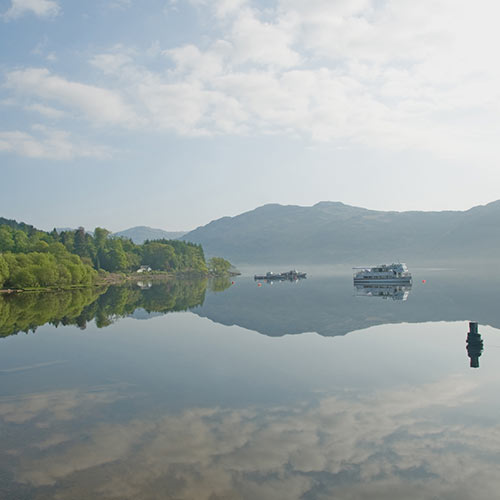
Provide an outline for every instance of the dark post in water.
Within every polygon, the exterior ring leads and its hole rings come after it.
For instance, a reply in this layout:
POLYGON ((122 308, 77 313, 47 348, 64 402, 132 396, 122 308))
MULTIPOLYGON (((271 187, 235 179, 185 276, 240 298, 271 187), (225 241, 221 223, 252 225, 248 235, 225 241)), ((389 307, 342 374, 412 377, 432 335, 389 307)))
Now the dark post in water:
POLYGON ((480 334, 478 332, 478 322, 469 322, 469 331, 467 335, 466 347, 468 355, 470 359, 470 368, 479 368, 479 357, 481 356, 483 349, 483 341, 480 334))

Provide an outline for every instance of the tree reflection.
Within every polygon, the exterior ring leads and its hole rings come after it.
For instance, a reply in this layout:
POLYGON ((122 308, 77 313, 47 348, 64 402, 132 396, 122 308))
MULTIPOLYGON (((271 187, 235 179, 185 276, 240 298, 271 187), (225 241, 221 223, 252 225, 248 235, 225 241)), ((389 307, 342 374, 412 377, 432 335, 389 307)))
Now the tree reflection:
POLYGON ((220 277, 215 277, 211 278, 208 282, 208 287, 210 291, 215 292, 220 292, 225 290, 231 286, 231 282, 229 278, 226 276, 218 276, 220 277))
MULTIPOLYGON (((174 280, 154 285, 148 288, 140 288, 135 284, 102 288, 87 288, 47 293, 20 293, 0 297, 0 337, 5 337, 22 332, 35 332, 38 327, 47 323, 55 326, 64 325, 75 325, 82 329, 86 328, 88 322, 94 320, 99 329, 111 324, 117 319, 129 316, 137 309, 141 308, 149 313, 154 312, 166 313, 174 311, 184 311, 203 304, 207 287, 207 279, 192 279, 190 280, 174 280)), ((224 290, 229 285, 218 281, 211 290, 218 291, 224 290)))

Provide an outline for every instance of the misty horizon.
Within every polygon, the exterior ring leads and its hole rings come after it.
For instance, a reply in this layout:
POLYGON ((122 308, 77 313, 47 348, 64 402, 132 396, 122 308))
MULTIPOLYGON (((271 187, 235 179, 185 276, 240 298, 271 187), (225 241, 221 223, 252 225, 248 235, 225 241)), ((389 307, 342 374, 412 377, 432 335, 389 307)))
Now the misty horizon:
MULTIPOLYGON (((216 219, 209 220, 195 227, 187 228, 154 227, 147 224, 140 224, 133 226, 129 226, 123 225, 116 228, 105 227, 109 230, 114 234, 123 232, 128 230, 145 228, 155 230, 177 233, 177 232, 186 234, 193 230, 204 226, 219 219, 228 217, 231 218, 246 214, 267 206, 297 207, 302 208, 311 208, 323 204, 338 204, 354 208, 358 208, 369 211, 378 212, 393 212, 397 213, 414 212, 430 213, 439 212, 466 212, 475 208, 492 205, 500 201, 500 200, 493 200, 480 205, 476 205, 462 209, 424 210, 414 209, 416 210, 380 210, 368 207, 352 205, 339 201, 322 200, 310 205, 284 204, 270 202, 248 210, 244 212, 238 213, 231 215, 226 214, 216 219)), ((13 220, 31 225, 45 231, 50 231, 55 228, 59 230, 74 230, 79 227, 83 227, 87 230, 91 231, 96 227, 104 227, 99 223, 86 227, 80 224, 75 224, 71 226, 60 226, 56 224, 49 226, 39 226, 30 220, 21 220, 14 217, 13 220)))

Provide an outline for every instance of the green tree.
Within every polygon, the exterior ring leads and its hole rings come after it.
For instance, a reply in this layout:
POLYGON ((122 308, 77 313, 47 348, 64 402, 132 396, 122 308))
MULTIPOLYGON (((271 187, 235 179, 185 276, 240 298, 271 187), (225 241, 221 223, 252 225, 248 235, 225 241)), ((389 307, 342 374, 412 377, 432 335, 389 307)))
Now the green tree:
POLYGON ((98 251, 98 257, 102 268, 107 271, 114 272, 127 270, 128 266, 128 261, 127 256, 122 247, 122 242, 118 239, 112 239, 107 241, 106 246, 98 251))
POLYGON ((37 284, 36 276, 34 274, 31 266, 16 269, 9 279, 13 287, 18 288, 24 288, 35 287, 37 284))
POLYGON ((73 231, 62 231, 59 236, 59 240, 69 252, 73 252, 74 250, 74 242, 75 236, 73 231))
POLYGON ((0 228, 0 252, 4 252, 13 251, 15 247, 15 244, 13 236, 13 232, 8 225, 2 225, 0 228))
POLYGON ((107 239, 110 233, 111 232, 103 228, 97 227, 96 227, 94 231, 94 236, 96 247, 99 248, 103 246, 107 239))
POLYGON ((15 230, 14 235, 15 247, 15 251, 18 252, 27 252, 29 249, 29 239, 27 235, 24 231, 20 230, 15 230))
POLYGON ((143 245, 142 263, 149 266, 153 269, 157 270, 170 271, 178 270, 179 266, 179 260, 173 247, 169 244, 153 241, 155 242, 148 242, 143 245))
POLYGON ((7 262, 1 253, 0 254, 0 288, 3 286, 4 282, 8 279, 9 275, 9 268, 7 262))
POLYGON ((212 257, 208 262, 208 269, 210 273, 216 276, 222 276, 228 274, 232 264, 228 261, 220 257, 212 257))
POLYGON ((90 266, 84 264, 78 256, 73 255, 66 251, 62 245, 58 244, 54 244, 58 254, 33 252, 25 254, 23 253, 19 254, 9 253, 2 254, 2 258, 8 269, 7 277, 3 281, 3 286, 14 288, 38 287, 68 285, 85 285, 91 283, 97 274, 90 266))
POLYGON ((48 252, 49 250, 49 243, 43 240, 38 240, 32 245, 33 251, 38 252, 48 252))
POLYGON ((83 227, 79 227, 74 233, 74 252, 81 257, 88 256, 89 255, 85 230, 83 227))
POLYGON ((33 266, 32 271, 36 280, 37 285, 42 287, 51 286, 57 284, 59 278, 58 271, 57 267, 53 261, 44 265, 33 266))
POLYGON ((49 252, 57 257, 62 257, 67 254, 67 250, 63 243, 57 242, 55 242, 49 245, 49 252))

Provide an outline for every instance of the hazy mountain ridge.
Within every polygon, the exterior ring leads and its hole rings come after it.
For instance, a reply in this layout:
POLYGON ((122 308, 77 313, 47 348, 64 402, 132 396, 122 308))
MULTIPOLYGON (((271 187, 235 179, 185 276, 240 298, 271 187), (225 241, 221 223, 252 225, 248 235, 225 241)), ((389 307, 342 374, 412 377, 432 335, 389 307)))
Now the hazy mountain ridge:
POLYGON ((465 211, 408 212, 380 211, 351 206, 338 202, 321 202, 311 207, 287 206, 272 204, 262 206, 234 217, 223 217, 184 235, 184 239, 202 244, 207 255, 223 255, 235 263, 289 262, 308 263, 356 262, 369 260, 414 260, 421 261, 469 258, 475 256, 483 259, 496 258, 500 247, 500 200, 483 206, 477 206, 465 211))
POLYGON ((138 226, 114 233, 112 236, 128 238, 137 244, 141 244, 147 240, 172 239, 176 239, 181 237, 187 232, 179 231, 166 231, 161 229, 153 228, 146 226, 138 226))

